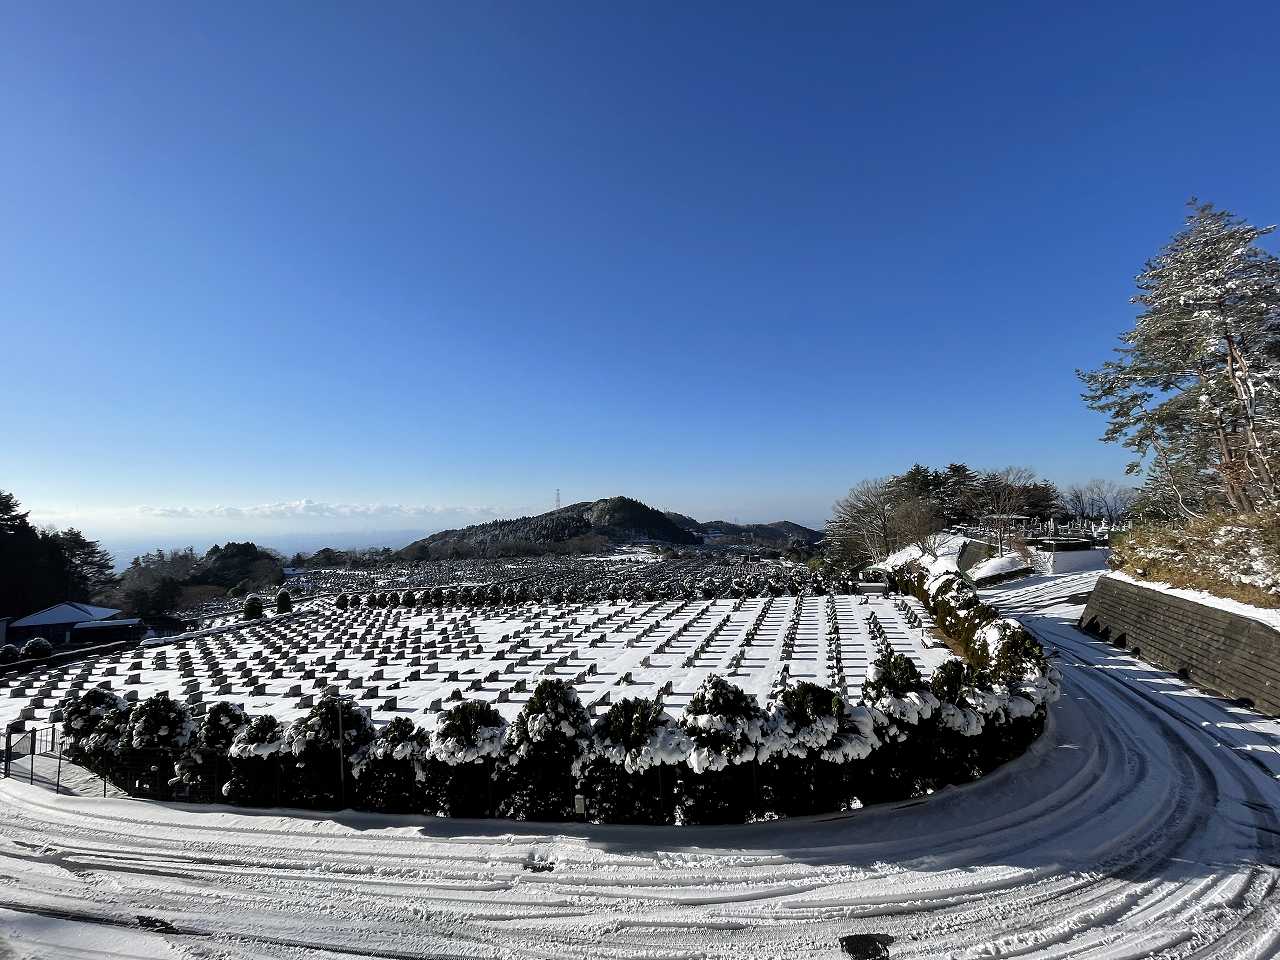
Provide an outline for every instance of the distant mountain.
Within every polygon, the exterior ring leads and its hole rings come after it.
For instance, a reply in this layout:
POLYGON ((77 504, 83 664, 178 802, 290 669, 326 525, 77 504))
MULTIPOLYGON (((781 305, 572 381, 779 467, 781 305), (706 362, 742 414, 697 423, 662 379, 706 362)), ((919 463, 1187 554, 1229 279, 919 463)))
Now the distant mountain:
POLYGON ((671 545, 740 545, 783 550, 795 540, 812 545, 822 538, 819 532, 787 521, 742 525, 719 521, 704 523, 674 512, 661 512, 627 496, 599 500, 580 502, 535 516, 490 522, 439 532, 405 546, 395 555, 409 561, 454 556, 526 555, 548 553, 596 552, 618 544, 647 542, 671 545))
POLYGON ((664 514, 631 498, 613 497, 592 502, 584 501, 531 517, 494 521, 436 533, 410 544, 397 553, 407 561, 456 555, 512 555, 551 552, 592 552, 613 544, 647 541, 688 545, 700 543, 701 537, 675 523, 664 514))

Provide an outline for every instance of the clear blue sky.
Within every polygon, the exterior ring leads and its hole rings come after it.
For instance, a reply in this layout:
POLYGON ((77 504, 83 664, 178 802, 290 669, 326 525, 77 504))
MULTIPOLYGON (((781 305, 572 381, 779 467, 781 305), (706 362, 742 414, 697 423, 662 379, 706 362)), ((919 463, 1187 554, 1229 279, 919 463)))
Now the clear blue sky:
POLYGON ((920 462, 1031 465, 1056 481, 1120 476, 1124 455, 1097 442, 1103 423, 1082 407, 1072 369, 1101 362, 1132 315, 1132 277, 1179 225, 1192 193, 1260 222, 1280 221, 1280 3, 1132 4, 273 4, 8 4, 0 15, 0 321, 4 354, 0 480, 42 518, 77 519, 89 533, 218 530, 436 527, 460 518, 546 509, 559 486, 566 501, 623 493, 698 516, 818 523, 851 482, 920 462), (308 498, 314 508, 268 507, 308 498))

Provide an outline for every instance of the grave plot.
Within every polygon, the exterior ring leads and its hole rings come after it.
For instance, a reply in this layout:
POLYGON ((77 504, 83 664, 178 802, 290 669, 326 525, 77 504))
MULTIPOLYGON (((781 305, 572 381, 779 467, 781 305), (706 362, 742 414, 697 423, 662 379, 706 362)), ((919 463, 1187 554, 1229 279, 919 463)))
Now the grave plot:
POLYGON ((721 674, 765 703, 790 681, 813 681, 857 696, 879 641, 910 657, 927 677, 948 653, 926 645, 927 616, 917 601, 852 595, 827 596, 428 608, 360 608, 346 611, 322 604, 285 616, 174 638, 160 645, 96 656, 81 662, 40 668, 20 677, 0 678, 0 722, 36 726, 60 720, 58 703, 70 693, 98 685, 136 701, 163 690, 198 715, 219 699, 241 704, 249 713, 271 713, 286 721, 303 713, 327 690, 355 698, 379 724, 401 715, 431 727, 434 715, 462 698, 488 701, 511 720, 542 678, 568 679, 596 714, 623 697, 659 698, 670 714, 678 714, 708 675, 721 674))

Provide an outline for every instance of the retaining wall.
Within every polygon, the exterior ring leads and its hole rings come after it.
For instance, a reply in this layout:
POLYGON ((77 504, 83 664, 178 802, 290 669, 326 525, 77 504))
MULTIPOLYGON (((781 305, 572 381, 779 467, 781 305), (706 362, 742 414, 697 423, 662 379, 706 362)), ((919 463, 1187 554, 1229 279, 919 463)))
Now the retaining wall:
POLYGON ((1209 606, 1159 590, 1104 576, 1098 580, 1080 620, 1081 628, 1130 649, 1139 648, 1142 659, 1173 672, 1185 671, 1190 682, 1227 696, 1251 701, 1260 712, 1280 716, 1280 631, 1250 617, 1209 606))

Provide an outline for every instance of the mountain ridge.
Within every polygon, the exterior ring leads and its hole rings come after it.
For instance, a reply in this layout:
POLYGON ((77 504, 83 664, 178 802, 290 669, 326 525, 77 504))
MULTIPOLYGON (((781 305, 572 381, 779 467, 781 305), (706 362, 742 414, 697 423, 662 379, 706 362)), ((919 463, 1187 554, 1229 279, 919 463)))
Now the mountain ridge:
POLYGON ((599 552, 613 545, 646 542, 675 546, 716 545, 742 545, 781 549, 796 540, 812 545, 822 537, 818 531, 788 521, 741 525, 718 520, 705 523, 672 511, 660 511, 630 497, 617 496, 593 501, 582 501, 532 516, 492 521, 433 533, 402 548, 395 555, 409 561, 464 555, 534 555, 542 553, 599 552))

